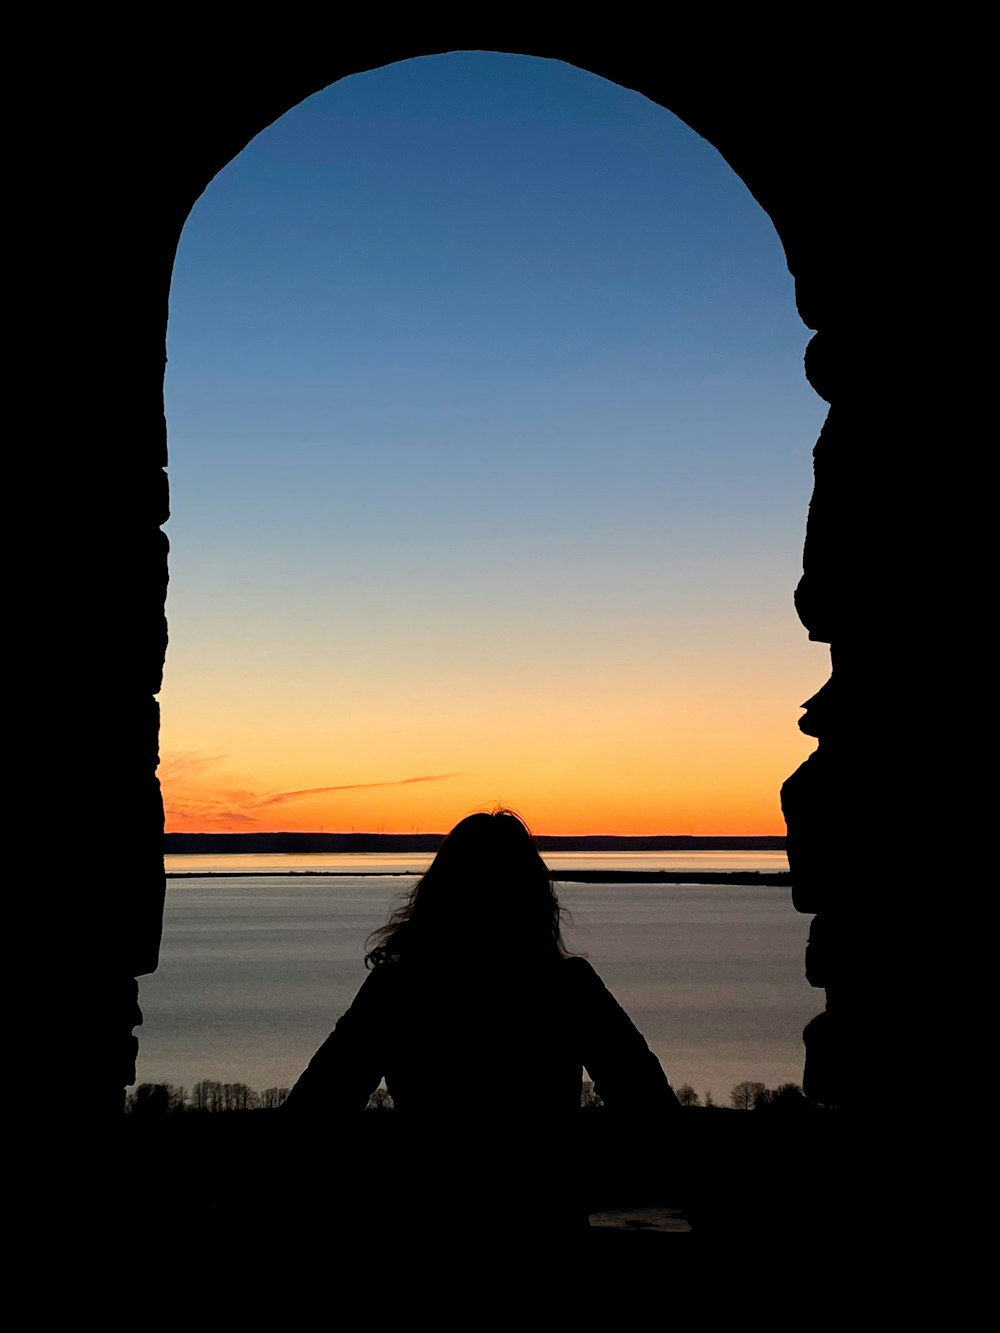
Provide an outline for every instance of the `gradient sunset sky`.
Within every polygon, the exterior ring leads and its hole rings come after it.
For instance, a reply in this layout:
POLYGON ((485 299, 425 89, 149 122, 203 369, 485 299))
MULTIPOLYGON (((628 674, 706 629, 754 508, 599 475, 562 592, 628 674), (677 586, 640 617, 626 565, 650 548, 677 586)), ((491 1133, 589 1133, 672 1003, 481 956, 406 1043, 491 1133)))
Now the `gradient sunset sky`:
POLYGON ((559 62, 473 52, 404 62, 334 84, 265 130, 207 189, 182 236, 171 293, 167 402, 173 506, 161 773, 170 830, 445 830, 471 810, 499 802, 517 808, 538 833, 783 833, 777 788, 814 745, 796 729, 799 706, 828 676, 828 649, 809 642, 792 609, 811 482, 811 451, 826 409, 802 376, 807 331, 795 312, 791 279, 773 225, 716 151, 668 112, 636 94, 559 62))

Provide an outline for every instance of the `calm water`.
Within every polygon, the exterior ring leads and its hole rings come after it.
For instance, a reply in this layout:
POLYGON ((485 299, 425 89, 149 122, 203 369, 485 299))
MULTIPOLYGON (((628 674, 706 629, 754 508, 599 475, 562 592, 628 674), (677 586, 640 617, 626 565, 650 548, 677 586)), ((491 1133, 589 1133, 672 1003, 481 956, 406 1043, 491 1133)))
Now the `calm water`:
MULTIPOLYGON (((237 871, 243 874, 259 872, 322 870, 334 872, 354 871, 359 874, 420 874, 431 861, 431 854, 325 853, 309 855, 272 853, 257 855, 169 855, 164 858, 168 873, 237 871)), ((546 853, 544 860, 553 871, 564 869, 654 870, 675 871, 700 869, 707 871, 745 870, 787 871, 788 863, 784 852, 742 852, 723 851, 669 853, 653 852, 598 852, 546 853)))
MULTIPOLYGON (((234 879, 192 878, 169 881, 160 970, 140 983, 146 1023, 140 1031, 139 1080, 191 1085, 203 1077, 246 1082, 258 1088, 292 1083, 365 978, 362 958, 365 935, 384 920, 395 896, 408 888, 427 858, 327 855, 315 857, 169 857, 168 870, 355 870, 329 879, 255 875, 234 879)), ((585 953, 643 1032, 675 1085, 685 1082, 724 1101, 732 1085, 747 1077, 767 1082, 801 1081, 801 1028, 822 1007, 823 995, 807 986, 801 972, 809 919, 792 911, 785 888, 749 887, 563 884, 559 896, 574 918, 565 935, 570 949, 585 953)), ((785 869, 782 854, 698 853, 684 855, 635 853, 547 857, 552 868, 785 869)))

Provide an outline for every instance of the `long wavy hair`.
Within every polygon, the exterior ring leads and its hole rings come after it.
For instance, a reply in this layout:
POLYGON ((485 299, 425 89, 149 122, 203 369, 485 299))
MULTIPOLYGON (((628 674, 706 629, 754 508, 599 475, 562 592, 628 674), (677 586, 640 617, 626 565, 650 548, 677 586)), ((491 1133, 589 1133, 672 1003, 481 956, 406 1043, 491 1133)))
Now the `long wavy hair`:
POLYGON ((368 968, 415 955, 470 961, 484 956, 544 959, 569 956, 560 934, 564 915, 553 887, 552 877, 523 821, 513 811, 501 808, 488 813, 473 814, 460 821, 445 838, 429 868, 384 925, 367 937, 365 961, 368 968))

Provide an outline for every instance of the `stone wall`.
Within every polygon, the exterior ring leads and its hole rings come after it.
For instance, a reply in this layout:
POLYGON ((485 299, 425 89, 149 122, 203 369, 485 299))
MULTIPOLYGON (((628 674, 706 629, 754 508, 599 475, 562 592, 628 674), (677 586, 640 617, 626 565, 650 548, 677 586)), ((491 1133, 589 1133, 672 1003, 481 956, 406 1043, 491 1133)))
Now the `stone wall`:
MULTIPOLYGON (((817 751, 786 783, 783 794, 797 909, 815 915, 805 967, 825 1011, 807 1028, 806 1086, 820 1099, 846 1103, 874 1057, 872 1031, 887 1019, 886 962, 893 927, 883 878, 894 865, 883 836, 911 776, 905 758, 886 759, 879 737, 899 729, 884 704, 897 676, 899 638, 920 598, 910 579, 917 520, 899 443, 920 414, 899 404, 921 377, 927 346, 913 314, 911 251, 900 239, 915 217, 917 146, 898 132, 898 105, 908 94, 897 34, 870 23, 863 35, 783 28, 777 18, 737 30, 718 21, 676 18, 662 36, 616 21, 598 31, 519 20, 375 25, 316 32, 277 16, 261 31, 225 29, 219 21, 134 34, 127 58, 93 19, 47 71, 55 102, 37 112, 52 127, 36 176, 54 200, 37 227, 52 300, 41 322, 54 362, 68 352, 69 368, 41 413, 63 450, 41 475, 66 558, 51 581, 48 652, 37 672, 53 737, 72 724, 75 761, 69 781, 101 784, 117 846, 115 891, 76 968, 90 1085, 101 1084, 99 1104, 114 1109, 133 1074, 136 978, 156 967, 164 885, 161 862, 162 809, 155 776, 158 690, 165 646, 166 496, 162 379, 171 264, 184 219, 209 181, 253 136, 299 101, 344 75, 412 56, 458 49, 491 49, 563 59, 638 91, 677 114, 719 149, 774 221, 794 276, 799 314, 813 330, 805 373, 832 408, 816 449, 816 479, 796 604, 809 637, 832 644, 833 675, 809 705, 801 726, 820 741, 817 751), (58 717, 68 653, 73 659, 70 715, 58 717)), ((790 727, 801 700, 788 699, 790 727)))

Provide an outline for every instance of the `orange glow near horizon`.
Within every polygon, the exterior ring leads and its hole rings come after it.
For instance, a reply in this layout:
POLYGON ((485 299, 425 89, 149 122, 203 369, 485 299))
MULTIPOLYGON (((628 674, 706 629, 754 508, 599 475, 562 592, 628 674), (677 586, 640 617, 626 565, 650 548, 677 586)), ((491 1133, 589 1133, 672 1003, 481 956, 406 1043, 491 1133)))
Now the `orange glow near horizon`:
POLYGON ((247 682, 209 697, 182 719, 174 717, 165 698, 165 745, 160 772, 170 832, 445 832, 467 813, 500 804, 517 810, 537 834, 610 834, 783 835, 778 793, 781 783, 814 749, 814 741, 797 731, 795 704, 819 687, 823 675, 797 671, 756 673, 747 659, 742 680, 693 670, 666 695, 653 666, 625 681, 632 688, 600 693, 586 670, 564 670, 561 681, 536 682, 533 690, 497 684, 485 700, 477 690, 413 683, 407 699, 362 698, 355 688, 337 709, 305 690, 287 690, 267 705, 247 682))
POLYGON ((514 809, 539 835, 653 835, 738 836, 785 835, 785 826, 779 809, 776 785, 772 802, 732 799, 715 803, 712 817, 700 817, 690 796, 680 801, 625 798, 590 805, 582 799, 573 810, 565 809, 566 801, 543 796, 518 800, 506 797, 478 802, 440 799, 384 806, 371 799, 344 800, 337 811, 316 799, 303 799, 294 809, 290 803, 269 818, 221 808, 228 803, 203 789, 165 789, 166 825, 167 832, 271 833, 276 832, 445 833, 467 814, 499 805, 514 809))

